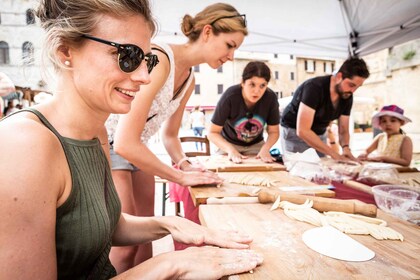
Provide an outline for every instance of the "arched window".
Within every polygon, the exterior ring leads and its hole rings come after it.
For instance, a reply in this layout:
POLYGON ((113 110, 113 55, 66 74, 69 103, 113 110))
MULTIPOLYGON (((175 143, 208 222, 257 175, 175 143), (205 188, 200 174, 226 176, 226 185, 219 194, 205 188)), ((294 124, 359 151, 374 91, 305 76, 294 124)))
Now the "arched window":
POLYGON ((9 46, 6 42, 2 41, 0 41, 0 64, 9 64, 9 46))
POLYGON ((26 12, 26 22, 28 25, 33 24, 35 24, 35 18, 34 11, 32 9, 28 9, 26 12))
POLYGON ((27 41, 23 43, 22 48, 22 56, 23 62, 24 64, 28 64, 30 65, 34 63, 34 48, 32 43, 27 41))

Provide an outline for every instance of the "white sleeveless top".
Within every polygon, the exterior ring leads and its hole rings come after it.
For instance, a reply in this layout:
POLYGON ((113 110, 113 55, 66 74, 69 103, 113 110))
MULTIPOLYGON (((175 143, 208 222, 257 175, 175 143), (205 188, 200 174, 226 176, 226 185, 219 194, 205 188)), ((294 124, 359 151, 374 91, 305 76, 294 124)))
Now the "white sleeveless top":
MULTIPOLYGON (((157 46, 164 50, 169 55, 170 71, 167 80, 155 97, 152 103, 148 116, 150 120, 146 122, 144 129, 141 136, 141 141, 147 144, 151 136, 157 133, 163 122, 170 118, 178 108, 182 99, 193 80, 194 75, 192 71, 182 90, 176 98, 175 100, 172 100, 174 93, 174 78, 175 70, 174 55, 170 46, 164 43, 153 43, 157 46)), ((106 122, 106 126, 108 133, 108 139, 111 143, 113 141, 115 132, 119 117, 119 114, 111 114, 106 122)), ((141 93, 140 95, 135 98, 141 98, 141 93)))

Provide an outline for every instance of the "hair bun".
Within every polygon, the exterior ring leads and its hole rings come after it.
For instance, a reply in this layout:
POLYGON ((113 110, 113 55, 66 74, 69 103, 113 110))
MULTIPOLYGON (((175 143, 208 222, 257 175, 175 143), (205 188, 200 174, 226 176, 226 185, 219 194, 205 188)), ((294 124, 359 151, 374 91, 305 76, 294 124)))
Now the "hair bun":
POLYGON ((188 14, 186 14, 183 18, 181 25, 181 30, 184 34, 184 35, 188 37, 194 30, 194 20, 192 16, 188 14))

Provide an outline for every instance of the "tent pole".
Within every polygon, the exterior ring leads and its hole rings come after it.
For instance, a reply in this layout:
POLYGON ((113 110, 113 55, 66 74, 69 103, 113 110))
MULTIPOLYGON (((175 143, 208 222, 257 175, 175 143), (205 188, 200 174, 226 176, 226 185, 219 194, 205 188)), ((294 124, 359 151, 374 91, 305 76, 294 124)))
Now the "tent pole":
POLYGON ((338 0, 341 10, 343 18, 343 22, 346 29, 347 34, 349 34, 348 37, 348 48, 349 54, 352 58, 353 57, 357 56, 355 52, 358 46, 357 41, 358 34, 354 29, 350 21, 348 14, 348 12, 344 4, 344 0, 338 0), (349 31, 348 29, 350 29, 350 33, 349 31))

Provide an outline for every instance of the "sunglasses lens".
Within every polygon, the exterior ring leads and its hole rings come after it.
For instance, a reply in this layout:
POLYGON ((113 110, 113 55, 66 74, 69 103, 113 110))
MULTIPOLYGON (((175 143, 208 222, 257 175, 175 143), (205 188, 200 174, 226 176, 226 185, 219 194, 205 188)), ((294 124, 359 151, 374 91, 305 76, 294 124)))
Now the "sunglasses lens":
POLYGON ((156 55, 152 54, 147 54, 145 60, 146 60, 148 72, 151 73, 153 69, 159 62, 158 57, 156 55))
POLYGON ((132 45, 125 45, 120 47, 119 50, 119 65, 122 71, 128 73, 132 72, 137 69, 140 65, 144 57, 144 53, 143 52, 139 47, 132 45))

